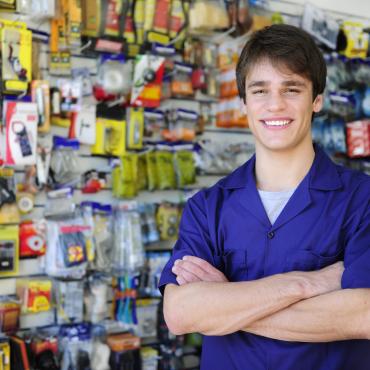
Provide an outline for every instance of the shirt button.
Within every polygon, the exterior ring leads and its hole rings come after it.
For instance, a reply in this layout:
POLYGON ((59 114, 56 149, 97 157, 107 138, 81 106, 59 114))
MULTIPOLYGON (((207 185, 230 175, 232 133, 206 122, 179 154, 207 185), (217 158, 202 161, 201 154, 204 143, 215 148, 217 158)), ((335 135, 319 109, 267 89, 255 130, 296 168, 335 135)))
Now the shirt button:
POLYGON ((269 231, 267 235, 269 239, 272 239, 275 235, 276 234, 272 231, 270 231, 270 233, 269 231))

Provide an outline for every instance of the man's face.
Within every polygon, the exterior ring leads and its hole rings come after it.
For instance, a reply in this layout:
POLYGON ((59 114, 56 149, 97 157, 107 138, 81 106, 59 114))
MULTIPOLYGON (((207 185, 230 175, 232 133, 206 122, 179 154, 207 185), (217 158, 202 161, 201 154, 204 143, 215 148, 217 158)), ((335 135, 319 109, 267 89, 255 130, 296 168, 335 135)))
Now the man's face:
POLYGON ((252 68, 246 78, 246 104, 245 111, 248 117, 249 126, 256 139, 256 148, 271 151, 290 151, 297 148, 304 143, 311 142, 311 123, 312 113, 320 111, 322 107, 322 95, 319 95, 312 103, 312 82, 306 78, 291 72, 287 69, 279 69, 275 67, 267 60, 263 60, 252 68))

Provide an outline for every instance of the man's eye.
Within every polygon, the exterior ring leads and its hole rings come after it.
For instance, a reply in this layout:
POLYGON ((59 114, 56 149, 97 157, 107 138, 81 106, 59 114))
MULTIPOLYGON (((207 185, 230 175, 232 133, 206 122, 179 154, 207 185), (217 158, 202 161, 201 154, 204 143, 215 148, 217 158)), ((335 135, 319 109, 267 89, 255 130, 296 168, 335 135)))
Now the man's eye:
POLYGON ((292 88, 289 88, 285 90, 285 94, 286 93, 290 95, 295 95, 301 92, 300 91, 300 90, 292 88))
POLYGON ((266 94, 266 90, 262 90, 262 89, 260 90, 256 90, 252 91, 252 94, 255 95, 260 96, 266 94))

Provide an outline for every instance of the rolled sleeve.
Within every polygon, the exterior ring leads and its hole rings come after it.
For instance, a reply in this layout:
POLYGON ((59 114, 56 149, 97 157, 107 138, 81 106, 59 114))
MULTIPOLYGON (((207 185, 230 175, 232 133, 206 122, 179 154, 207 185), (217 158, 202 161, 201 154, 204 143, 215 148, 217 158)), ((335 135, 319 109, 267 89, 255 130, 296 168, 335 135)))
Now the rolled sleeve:
POLYGON ((346 246, 344 260, 345 269, 342 278, 342 288, 370 288, 370 203, 368 200, 359 210, 362 215, 361 220, 346 246))
POLYGON ((172 268, 176 260, 182 258, 186 255, 196 256, 205 260, 215 266, 216 266, 215 259, 213 255, 213 244, 210 237, 209 228, 206 212, 205 197, 202 190, 189 200, 185 206, 179 228, 179 237, 175 245, 170 259, 165 266, 162 272, 158 287, 163 296, 166 284, 178 284, 176 280, 176 275, 172 273, 172 268))

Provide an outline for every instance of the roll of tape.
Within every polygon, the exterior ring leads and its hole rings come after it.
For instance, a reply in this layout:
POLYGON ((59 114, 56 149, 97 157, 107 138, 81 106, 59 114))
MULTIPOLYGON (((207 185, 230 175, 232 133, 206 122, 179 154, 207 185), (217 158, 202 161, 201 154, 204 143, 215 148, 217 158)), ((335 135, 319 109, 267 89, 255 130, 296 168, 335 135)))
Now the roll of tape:
POLYGON ((17 204, 20 211, 20 212, 25 214, 30 212, 33 210, 34 204, 33 196, 30 194, 22 194, 20 195, 19 195, 17 204))

